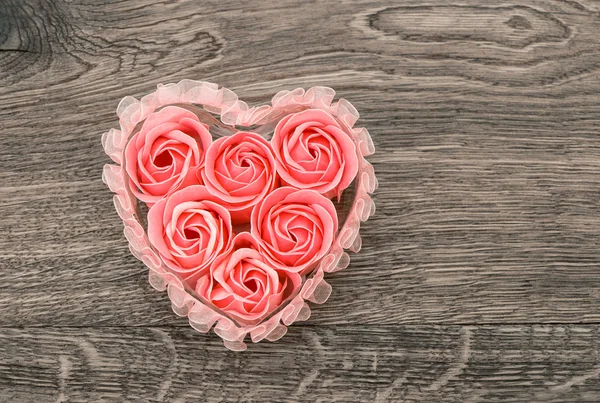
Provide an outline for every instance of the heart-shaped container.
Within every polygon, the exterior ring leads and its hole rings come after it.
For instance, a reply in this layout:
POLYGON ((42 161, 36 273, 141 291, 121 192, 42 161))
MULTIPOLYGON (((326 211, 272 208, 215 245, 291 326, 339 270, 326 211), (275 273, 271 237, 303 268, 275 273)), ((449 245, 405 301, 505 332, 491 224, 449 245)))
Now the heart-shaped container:
POLYGON ((332 291, 331 287, 324 279, 324 274, 342 270, 348 266, 350 259, 344 248, 358 253, 362 245, 359 230, 361 221, 366 221, 375 211, 374 203, 369 195, 378 187, 373 167, 363 158, 374 153, 374 147, 367 129, 353 127, 358 118, 357 110, 343 98, 332 104, 336 91, 327 87, 313 87, 306 90, 299 88, 292 91, 281 91, 274 96, 270 104, 251 108, 232 91, 212 83, 190 80, 183 80, 176 84, 159 85, 156 91, 141 98, 125 97, 117 107, 120 129, 112 129, 102 136, 102 143, 106 153, 116 164, 104 165, 103 180, 115 194, 113 199, 117 212, 124 224, 124 233, 128 241, 131 252, 149 268, 149 283, 159 291, 167 290, 174 312, 178 315, 188 317, 190 325, 199 332, 207 333, 214 325, 214 330, 223 340, 226 347, 237 351, 247 349, 243 339, 249 333, 254 343, 264 339, 275 341, 285 334, 289 325, 296 321, 306 320, 311 315, 307 300, 319 304, 326 301, 332 291), (227 136, 239 130, 249 130, 260 134, 268 139, 278 121, 286 115, 311 108, 324 110, 332 115, 355 142, 359 164, 356 178, 344 192, 341 201, 336 204, 340 226, 330 250, 304 279, 302 286, 277 309, 258 324, 240 324, 198 296, 195 291, 167 268, 149 242, 145 227, 145 216, 146 206, 138 202, 130 190, 128 178, 124 168, 124 150, 132 134, 136 132, 149 114, 169 105, 185 107, 195 113, 215 137, 227 136))

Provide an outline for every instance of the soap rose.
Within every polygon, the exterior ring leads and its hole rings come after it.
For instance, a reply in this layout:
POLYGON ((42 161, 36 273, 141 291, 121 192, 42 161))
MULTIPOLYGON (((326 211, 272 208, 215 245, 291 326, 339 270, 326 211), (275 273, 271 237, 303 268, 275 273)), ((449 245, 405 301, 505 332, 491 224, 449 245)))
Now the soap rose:
POLYGON ((347 188, 357 174, 358 166, 358 158, 355 143, 330 114, 320 109, 309 109, 298 113, 288 115, 278 122, 271 142, 277 161, 277 171, 284 182, 294 187, 302 189, 312 189, 328 197, 336 196, 340 199, 342 191, 347 188))
POLYGON ((197 116, 190 111, 183 108, 172 106, 168 106, 149 115, 144 122, 139 132, 135 133, 127 145, 125 152, 125 168, 129 177, 131 190, 137 198, 151 205, 167 195, 177 190, 190 185, 199 184, 197 173, 204 161, 204 155, 211 143, 212 139, 207 126, 200 122, 197 116))
POLYGON ((275 159, 269 142, 256 133, 248 132, 238 132, 233 135, 217 139, 207 151, 205 166, 201 173, 203 182, 209 191, 220 198, 231 214, 234 224, 248 222, 253 207, 276 187, 277 181, 275 159))
POLYGON ((199 279, 196 289, 197 293, 218 308, 240 322, 249 323, 257 323, 280 306, 282 302, 301 286, 301 278, 299 274, 278 270, 269 263, 258 250, 256 242, 248 232, 237 234, 232 248, 221 257, 217 258, 211 267, 209 276, 205 276, 199 279))
POLYGON ((330 200, 317 192, 312 190, 300 190, 290 187, 281 187, 269 194, 253 211, 251 219, 251 230, 252 234, 258 242, 261 250, 270 261, 284 270, 301 273, 309 271, 329 250, 333 242, 338 226, 336 209, 330 200))
POLYGON ((194 185, 175 192, 169 196, 160 200, 149 209, 148 216, 148 237, 151 244, 160 255, 166 266, 193 286, 197 278, 208 272, 210 264, 222 253, 230 247, 233 236, 229 212, 220 204, 219 200, 210 194, 204 186, 194 185))

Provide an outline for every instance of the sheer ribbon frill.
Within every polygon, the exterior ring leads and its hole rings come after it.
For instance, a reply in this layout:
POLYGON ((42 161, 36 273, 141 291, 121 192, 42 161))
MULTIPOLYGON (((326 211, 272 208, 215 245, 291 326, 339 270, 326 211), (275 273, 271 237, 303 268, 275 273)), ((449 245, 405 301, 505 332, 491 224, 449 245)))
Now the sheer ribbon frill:
POLYGON ((360 224, 375 213, 375 205, 370 196, 378 186, 372 165, 364 158, 374 153, 374 146, 367 129, 354 127, 359 115, 351 103, 344 99, 333 102, 335 91, 327 87, 313 87, 306 90, 299 88, 292 91, 281 91, 272 98, 271 103, 251 108, 232 91, 209 82, 189 80, 183 80, 176 84, 159 85, 156 91, 139 99, 129 96, 124 98, 117 107, 120 127, 103 134, 102 141, 105 152, 115 163, 104 165, 103 180, 114 194, 113 201, 118 214, 124 224, 124 233, 129 243, 130 252, 149 268, 149 283, 158 290, 167 290, 174 312, 178 315, 187 317, 191 326, 198 331, 206 333, 212 328, 223 340, 226 347, 237 351, 246 349, 244 339, 248 334, 254 343, 264 339, 274 341, 282 337, 291 323, 308 319, 311 312, 307 301, 322 305, 328 298, 332 289, 324 278, 325 273, 335 272, 347 268, 350 259, 345 250, 357 252, 361 249, 360 224), (219 115, 222 123, 231 126, 255 126, 277 121, 287 114, 310 108, 322 109, 335 117, 352 137, 355 143, 359 162, 355 185, 354 200, 344 221, 340 223, 340 227, 332 246, 302 285, 299 292, 284 306, 259 324, 241 325, 193 296, 186 289, 181 279, 165 267, 158 255, 153 249, 138 214, 136 199, 128 187, 128 180, 124 167, 124 150, 136 126, 154 111, 169 105, 186 105, 200 107, 212 114, 219 115))

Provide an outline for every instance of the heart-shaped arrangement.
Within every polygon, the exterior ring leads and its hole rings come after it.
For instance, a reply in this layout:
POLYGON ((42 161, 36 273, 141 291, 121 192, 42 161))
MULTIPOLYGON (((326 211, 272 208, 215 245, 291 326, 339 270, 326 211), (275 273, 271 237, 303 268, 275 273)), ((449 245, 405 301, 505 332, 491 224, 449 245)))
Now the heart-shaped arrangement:
POLYGON ((310 310, 305 300, 322 304, 329 296, 332 288, 324 279, 324 273, 341 270, 350 263, 345 248, 357 252, 361 248, 360 221, 366 221, 376 209, 369 195, 378 187, 373 168, 364 158, 375 151, 367 129, 352 127, 358 118, 357 110, 343 98, 332 104, 335 93, 331 88, 321 87, 278 92, 270 104, 251 108, 229 90, 203 81, 183 80, 177 84, 159 85, 156 91, 138 100, 132 97, 123 98, 117 109, 121 130, 112 129, 101 137, 105 151, 117 165, 106 164, 102 178, 114 193, 115 208, 123 221, 131 252, 148 266, 150 284, 158 290, 167 289, 175 313, 189 318, 190 325, 203 333, 213 328, 230 350, 245 350, 244 338, 249 333, 254 343, 264 339, 274 341, 283 336, 292 322, 309 318, 310 310))

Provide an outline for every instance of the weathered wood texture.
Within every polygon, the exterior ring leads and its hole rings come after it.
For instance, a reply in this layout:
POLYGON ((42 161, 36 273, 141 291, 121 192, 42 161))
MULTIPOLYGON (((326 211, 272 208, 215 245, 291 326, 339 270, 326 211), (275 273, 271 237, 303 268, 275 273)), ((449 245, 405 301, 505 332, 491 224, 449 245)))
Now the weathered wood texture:
POLYGON ((600 301, 600 1, 400 1, 392 3, 373 1, 309 2, 168 1, 0 0, 0 295, 0 401, 195 400, 227 400, 452 401, 600 401, 600 360, 597 346, 600 301), (102 165, 108 162, 100 146, 100 134, 116 124, 115 105, 126 95, 142 96, 160 82, 175 82, 183 78, 204 79, 232 89, 251 104, 267 102, 278 90, 317 85, 331 86, 356 106, 378 149, 371 159, 380 181, 376 215, 362 228, 363 248, 348 269, 328 277, 334 291, 327 304, 314 308, 312 317, 278 342, 251 345, 249 353, 235 354, 224 350, 216 336, 198 335, 170 311, 167 297, 149 288, 144 267, 129 254, 109 192, 100 180, 102 165))
POLYGON ((599 326, 524 326, 444 327, 411 325, 406 327, 336 326, 293 327, 287 336, 275 343, 260 343, 243 353, 224 351, 221 343, 213 338, 200 340, 193 330, 174 328, 97 328, 9 329, 0 333, 0 400, 34 402, 43 396, 45 401, 93 402, 100 401, 241 401, 434 402, 597 402, 600 389, 598 382, 600 354, 598 348, 599 326))

